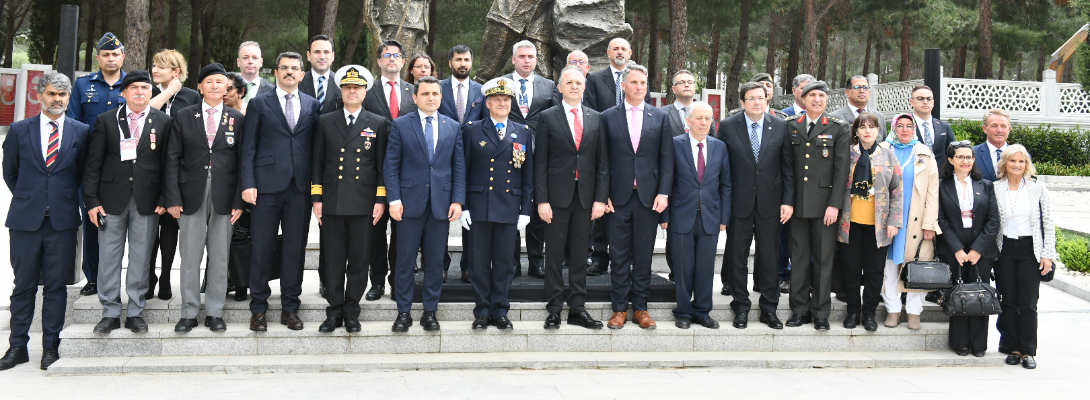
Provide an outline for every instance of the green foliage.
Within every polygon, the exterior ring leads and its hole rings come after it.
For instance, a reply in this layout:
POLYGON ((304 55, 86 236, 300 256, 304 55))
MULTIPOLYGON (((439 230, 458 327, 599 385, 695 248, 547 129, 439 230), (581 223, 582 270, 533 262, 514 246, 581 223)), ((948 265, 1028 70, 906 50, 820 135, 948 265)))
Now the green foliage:
POLYGON ((1045 162, 1035 163, 1034 164, 1038 175, 1076 176, 1090 176, 1090 165, 1085 165, 1067 166, 1055 163, 1045 162))
POLYGON ((1090 271, 1090 240, 1085 236, 1078 233, 1061 229, 1057 229, 1057 250, 1061 260, 1067 269, 1086 273, 1090 271))
MULTIPOLYGON (((1049 163, 1070 167, 1068 171, 1084 171, 1085 166, 1090 164, 1090 131, 1077 128, 1069 130, 1062 130, 1046 125, 1035 127, 1013 126, 1007 142, 1021 144, 1026 147, 1036 164, 1049 163)), ((981 122, 969 120, 960 119, 949 121, 957 140, 968 140, 975 144, 983 143, 986 139, 981 122)))
POLYGON ((1074 58, 1075 61, 1073 65, 1075 77, 1078 82, 1082 84, 1084 90, 1090 92, 1090 41, 1088 41, 1079 46, 1079 47, 1074 58))

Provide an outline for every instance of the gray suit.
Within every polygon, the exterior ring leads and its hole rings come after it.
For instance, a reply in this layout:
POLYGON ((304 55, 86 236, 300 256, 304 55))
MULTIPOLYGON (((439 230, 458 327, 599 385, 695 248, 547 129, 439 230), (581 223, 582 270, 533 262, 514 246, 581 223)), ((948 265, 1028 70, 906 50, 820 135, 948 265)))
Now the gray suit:
MULTIPOLYGON (((834 112, 829 113, 832 116, 841 119, 851 124, 853 123, 856 117, 851 105, 849 104, 844 107, 834 112)), ((882 113, 875 110, 864 109, 864 111, 871 113, 877 117, 879 121, 879 134, 877 140, 879 142, 885 140, 888 126, 882 113)))

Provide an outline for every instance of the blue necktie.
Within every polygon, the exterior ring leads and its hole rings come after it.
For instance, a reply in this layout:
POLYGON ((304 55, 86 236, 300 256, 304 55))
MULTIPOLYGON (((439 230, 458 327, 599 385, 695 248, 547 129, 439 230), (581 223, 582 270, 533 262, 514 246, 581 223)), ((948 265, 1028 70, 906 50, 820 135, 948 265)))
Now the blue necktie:
POLYGON ((428 146, 429 161, 433 161, 434 159, 435 141, 433 137, 433 126, 432 121, 433 117, 431 116, 426 117, 425 132, 424 131, 427 148, 428 146))
POLYGON ((757 129, 759 125, 755 122, 751 124, 750 135, 752 150, 755 161, 758 161, 758 157, 760 144, 760 138, 757 129))
POLYGON ((518 100, 519 106, 524 106, 528 105, 528 99, 526 93, 526 85, 527 79, 519 79, 521 86, 521 91, 518 100))
POLYGON ((499 138, 502 141, 504 139, 505 133, 504 131, 505 125, 504 123, 497 123, 496 128, 498 132, 499 138))
POLYGON ((324 82, 325 78, 324 76, 319 76, 318 79, 317 98, 320 104, 324 104, 326 94, 324 82))

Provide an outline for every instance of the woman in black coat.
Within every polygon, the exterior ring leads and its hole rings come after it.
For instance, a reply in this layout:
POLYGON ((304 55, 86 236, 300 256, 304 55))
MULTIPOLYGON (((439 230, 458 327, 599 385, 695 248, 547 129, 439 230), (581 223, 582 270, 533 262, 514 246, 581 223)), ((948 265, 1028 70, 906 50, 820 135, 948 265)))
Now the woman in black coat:
MULTIPOLYGON (((975 163, 972 145, 969 141, 952 142, 946 149, 947 162, 943 165, 940 171, 938 224, 942 232, 939 238, 937 253, 951 266, 955 277, 960 276, 966 281, 974 280, 979 276, 982 282, 989 283, 993 262, 998 256, 996 237, 1000 226, 999 211, 992 182, 982 179, 982 175, 975 163)), ((970 353, 977 357, 983 357, 986 349, 989 318, 985 316, 951 316, 949 324, 949 344, 958 355, 964 356, 970 353)))

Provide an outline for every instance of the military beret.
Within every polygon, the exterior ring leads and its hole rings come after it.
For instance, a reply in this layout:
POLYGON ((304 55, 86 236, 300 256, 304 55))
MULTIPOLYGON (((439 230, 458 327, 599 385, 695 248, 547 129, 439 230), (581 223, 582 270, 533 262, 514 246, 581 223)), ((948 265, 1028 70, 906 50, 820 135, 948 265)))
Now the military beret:
POLYGON ((101 50, 113 50, 124 47, 119 40, 112 32, 106 32, 100 39, 97 44, 96 49, 101 50))
POLYGON ((121 90, 125 90, 128 86, 134 83, 145 83, 152 84, 152 80, 150 74, 145 70, 141 70, 137 71, 134 71, 127 73, 122 81, 120 86, 121 90))
POLYGON ((203 82, 204 79, 211 75, 217 74, 227 76, 227 73, 223 65, 219 63, 211 63, 200 70, 197 82, 203 82))
POLYGON ((808 83, 802 90, 801 96, 805 97, 808 93, 815 90, 819 90, 824 92, 827 94, 829 91, 828 85, 823 81, 815 80, 808 83))
POLYGON ((482 86, 482 94, 487 97, 493 95, 501 95, 514 96, 514 92, 512 88, 508 86, 508 78, 501 77, 490 80, 482 86))
POLYGON ((373 74, 367 69, 360 65, 353 64, 341 67, 334 75, 335 82, 338 82, 339 85, 358 85, 369 89, 373 81, 373 74))
POLYGON ((757 82, 766 81, 774 83, 771 77, 768 73, 756 73, 750 80, 750 82, 757 82))

